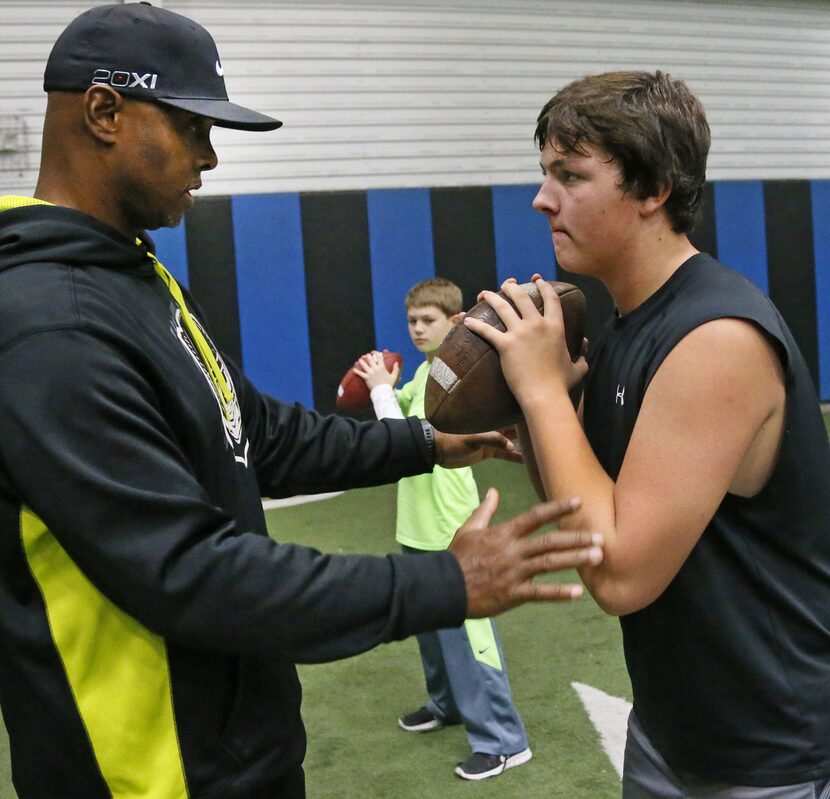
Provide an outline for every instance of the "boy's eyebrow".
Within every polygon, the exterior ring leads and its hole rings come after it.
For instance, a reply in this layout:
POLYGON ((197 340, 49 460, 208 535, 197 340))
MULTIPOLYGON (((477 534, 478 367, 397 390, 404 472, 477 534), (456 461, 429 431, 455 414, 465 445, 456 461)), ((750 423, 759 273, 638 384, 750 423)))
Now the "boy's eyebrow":
POLYGON ((582 163, 588 160, 587 156, 573 152, 566 152, 553 159, 547 164, 542 160, 539 161, 540 168, 544 171, 553 170, 564 168, 579 168, 574 166, 575 163, 582 163))
POLYGON ((565 164, 567 157, 561 157, 550 161, 546 164, 544 161, 540 160, 539 164, 541 169, 544 171, 559 168, 565 164))

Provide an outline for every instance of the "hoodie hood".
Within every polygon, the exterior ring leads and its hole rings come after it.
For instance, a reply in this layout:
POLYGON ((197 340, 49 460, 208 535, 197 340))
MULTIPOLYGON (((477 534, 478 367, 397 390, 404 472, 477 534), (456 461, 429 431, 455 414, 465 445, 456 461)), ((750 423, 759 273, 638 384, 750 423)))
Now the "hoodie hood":
POLYGON ((154 270, 145 245, 138 245, 111 227, 80 211, 48 204, 32 204, 31 198, 4 196, 0 198, 0 272, 25 264, 36 263, 57 263, 79 267, 96 266, 106 268, 134 270, 153 274, 154 270))
POLYGON ((233 391, 213 347, 190 312, 181 289, 168 271, 149 251, 143 240, 138 238, 133 242, 108 226, 85 214, 30 198, 7 196, 0 197, 0 273, 26 265, 55 263, 65 267, 89 267, 111 269, 161 278, 179 310, 181 321, 215 390, 223 414, 230 418, 234 407, 238 410, 233 391))

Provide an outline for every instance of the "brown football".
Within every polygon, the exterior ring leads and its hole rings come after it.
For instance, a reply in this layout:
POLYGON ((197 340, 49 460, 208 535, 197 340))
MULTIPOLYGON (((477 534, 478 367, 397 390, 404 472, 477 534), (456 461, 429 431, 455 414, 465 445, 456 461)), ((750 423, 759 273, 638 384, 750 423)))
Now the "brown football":
MULTIPOLYGON (((490 344, 466 327, 462 322, 452 328, 436 352, 429 371, 425 392, 425 416, 436 429, 449 433, 473 433, 506 427, 522 420, 522 412, 506 383, 502 372, 498 353, 490 344)), ((561 301, 567 346, 572 359, 576 360, 582 349, 585 328, 586 304, 584 294, 574 285, 557 281, 550 281, 561 301)), ((506 328, 495 311, 487 302, 481 301, 470 310, 466 316, 479 319, 502 331, 506 328)), ((535 306, 541 310, 543 302, 538 287, 533 282, 520 285, 532 298, 535 306)))
MULTIPOLYGON (((336 408, 347 413, 361 411, 372 407, 372 403, 369 390, 364 379, 354 372, 354 367, 358 365, 359 358, 350 369, 344 375, 338 387, 336 397, 336 408)), ((395 364, 402 368, 402 356, 385 348, 382 352, 385 368, 391 373, 395 364)))

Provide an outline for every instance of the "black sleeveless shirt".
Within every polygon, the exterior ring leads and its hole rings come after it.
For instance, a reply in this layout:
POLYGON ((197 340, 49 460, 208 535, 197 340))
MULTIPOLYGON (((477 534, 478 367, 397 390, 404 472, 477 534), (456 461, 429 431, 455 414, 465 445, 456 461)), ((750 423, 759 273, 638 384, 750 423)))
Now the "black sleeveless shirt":
POLYGON ((649 606, 621 618, 626 662, 633 686, 634 710, 648 737, 676 773, 739 785, 776 787, 830 776, 830 447, 811 376, 787 326, 768 298, 747 280, 703 253, 686 261, 659 290, 631 313, 611 320, 591 350, 584 406, 584 429, 597 457, 612 479, 617 478, 648 384, 667 355, 688 332, 714 318, 735 317, 751 321, 767 334, 780 355, 786 382, 786 428, 778 461, 766 486, 752 499, 727 494, 696 546, 665 592, 649 606))

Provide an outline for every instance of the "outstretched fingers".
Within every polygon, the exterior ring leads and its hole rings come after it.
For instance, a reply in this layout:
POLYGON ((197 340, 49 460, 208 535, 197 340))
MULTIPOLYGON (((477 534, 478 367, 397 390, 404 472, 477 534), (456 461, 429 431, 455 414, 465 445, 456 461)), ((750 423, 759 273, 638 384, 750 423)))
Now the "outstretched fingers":
POLYGON ((518 581, 512 591, 513 599, 518 602, 541 601, 559 601, 575 599, 582 595, 582 586, 578 584, 546 583, 536 583, 532 581, 537 576, 591 565, 597 565, 603 560, 603 535, 584 531, 549 532, 536 536, 529 535, 547 523, 557 520, 578 508, 581 502, 576 498, 538 504, 508 522, 510 535, 520 540, 516 542, 521 552, 521 560, 517 570, 518 581))
POLYGON ((549 553, 583 553, 595 549, 597 556, 601 558, 601 548, 604 542, 602 534, 585 531, 552 531, 539 535, 526 538, 523 542, 523 553, 527 558, 545 555, 549 553))
MULTIPOLYGON (((580 506, 580 500, 575 497, 563 500, 554 500, 538 504, 523 512, 504 523, 509 533, 515 538, 525 537, 539 529, 544 525, 559 520, 564 516, 577 510, 580 506)), ((587 533, 579 535, 591 535, 587 533)))
POLYGON ((470 515, 462 527, 462 529, 480 529, 488 527, 492 518, 498 507, 499 501, 499 494, 496 488, 490 487, 486 492, 484 498, 476 509, 470 515))
POLYGON ((534 602, 550 602, 575 600, 582 596, 584 587, 580 584, 568 583, 540 583, 526 582, 518 585, 513 592, 514 598, 517 603, 534 602))
POLYGON ((588 565, 598 565, 602 560, 602 536, 585 532, 551 533, 522 542, 527 549, 519 571, 521 579, 513 588, 513 598, 521 602, 534 601, 558 601, 576 599, 583 594, 582 585, 569 583, 559 583, 533 582, 534 577, 588 565))
MULTIPOLYGON (((522 570, 526 579, 531 579, 537 575, 570 569, 590 565, 594 566, 599 564, 603 559, 602 538, 596 534, 584 533, 585 539, 588 543, 578 543, 571 547, 563 546, 563 542, 548 540, 543 551, 534 554, 526 553, 522 566, 522 570)), ((551 539, 555 538, 558 534, 549 534, 551 539)))
POLYGON ((464 575, 468 603, 467 614, 472 619, 496 614, 527 601, 552 601, 574 599, 582 593, 579 586, 533 581, 536 576, 601 562, 603 536, 582 531, 546 532, 539 535, 532 535, 544 525, 557 520, 579 508, 579 499, 558 500, 539 504, 513 518, 491 527, 490 523, 498 505, 498 493, 490 488, 481 504, 459 530, 450 545, 450 550, 456 557, 464 575))

